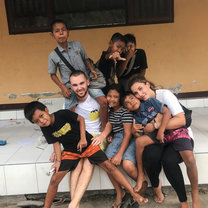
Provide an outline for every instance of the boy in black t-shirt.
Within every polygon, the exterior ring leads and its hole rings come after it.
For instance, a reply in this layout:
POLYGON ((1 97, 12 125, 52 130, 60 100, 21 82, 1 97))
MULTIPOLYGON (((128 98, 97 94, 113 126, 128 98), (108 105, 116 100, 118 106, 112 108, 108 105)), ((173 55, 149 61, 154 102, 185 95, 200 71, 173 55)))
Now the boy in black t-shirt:
MULTIPOLYGON (((59 184, 63 178, 68 172, 75 169, 81 158, 87 158, 92 163, 98 164, 101 168, 105 170, 108 174, 129 191, 135 201, 134 202, 135 204, 139 203, 140 205, 149 201, 133 191, 133 188, 121 172, 108 160, 106 155, 100 148, 99 146, 95 146, 91 144, 92 137, 89 133, 85 131, 85 123, 83 117, 75 113, 68 110, 61 110, 49 115, 49 109, 43 104, 37 101, 35 101, 26 105, 24 111, 25 117, 30 121, 40 126, 43 133, 48 143, 53 145, 56 156, 56 162, 52 165, 52 169, 54 169, 54 173, 51 178, 49 186, 47 191, 44 208, 50 208, 57 191, 59 184), (60 143, 64 146, 64 150, 61 154, 61 148, 60 143)), ((73 201, 73 197, 68 207, 69 208, 76 208, 77 204, 73 201)))

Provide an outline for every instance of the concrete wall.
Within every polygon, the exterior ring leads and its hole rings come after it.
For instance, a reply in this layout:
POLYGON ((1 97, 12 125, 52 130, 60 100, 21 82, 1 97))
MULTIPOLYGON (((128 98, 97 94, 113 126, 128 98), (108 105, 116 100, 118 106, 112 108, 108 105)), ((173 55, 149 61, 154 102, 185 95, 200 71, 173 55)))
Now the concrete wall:
MULTIPOLYGON (((175 19, 174 23, 136 26, 105 28, 82 30, 71 30, 69 39, 81 41, 89 57, 95 60, 99 59, 101 52, 107 48, 109 39, 113 33, 120 32, 124 34, 129 32, 135 34, 139 48, 143 48, 146 51, 148 63, 147 78, 158 84, 168 87, 179 88, 180 92, 188 92, 207 91, 208 89, 206 81, 208 73, 207 67, 208 47, 208 29, 206 20, 208 20, 208 0, 175 0, 175 19)), ((27 102, 33 100, 37 97, 58 96, 59 90, 51 80, 47 72, 47 62, 48 54, 55 48, 56 44, 49 33, 41 33, 14 35, 9 35, 4 1, 0 0, 0 104, 27 102)))

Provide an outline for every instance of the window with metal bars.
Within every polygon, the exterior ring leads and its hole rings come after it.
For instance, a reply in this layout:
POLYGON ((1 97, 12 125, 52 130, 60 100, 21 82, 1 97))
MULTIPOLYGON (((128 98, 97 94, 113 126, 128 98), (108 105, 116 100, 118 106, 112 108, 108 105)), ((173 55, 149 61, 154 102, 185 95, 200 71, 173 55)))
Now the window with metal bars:
POLYGON ((125 26, 134 25, 164 23, 170 23, 174 21, 174 0, 5 0, 9 31, 10 34, 28 33, 37 32, 45 32, 50 30, 50 23, 54 19, 62 19, 67 22, 71 29, 80 29, 100 27, 125 26))

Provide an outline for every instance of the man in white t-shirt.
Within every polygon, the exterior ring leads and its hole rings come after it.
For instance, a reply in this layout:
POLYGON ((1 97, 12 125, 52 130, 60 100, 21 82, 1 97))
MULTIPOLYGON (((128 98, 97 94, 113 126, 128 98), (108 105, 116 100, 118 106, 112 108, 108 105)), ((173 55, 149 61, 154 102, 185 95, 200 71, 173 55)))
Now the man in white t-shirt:
MULTIPOLYGON (((78 71, 77 70, 76 74, 72 73, 70 77, 70 86, 71 88, 74 92, 77 98, 78 104, 76 105, 75 112, 85 118, 85 126, 87 131, 94 136, 95 136, 100 134, 101 122, 99 114, 100 105, 97 102, 97 101, 90 96, 88 91, 89 81, 84 74, 80 72, 80 75, 78 71)), ((95 166, 91 164, 87 158, 86 158, 82 160, 81 160, 78 165, 76 169, 70 174, 70 185, 71 197, 74 202, 75 205, 77 205, 76 208, 78 208, 81 199, 88 186, 93 174, 94 167, 95 166)), ((102 147, 101 145, 101 149, 103 149, 102 147)))

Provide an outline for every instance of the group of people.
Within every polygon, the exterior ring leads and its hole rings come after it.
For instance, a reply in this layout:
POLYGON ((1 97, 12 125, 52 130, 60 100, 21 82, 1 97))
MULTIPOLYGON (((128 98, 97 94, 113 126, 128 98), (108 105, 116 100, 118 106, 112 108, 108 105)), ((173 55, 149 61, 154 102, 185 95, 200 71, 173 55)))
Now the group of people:
POLYGON ((81 198, 86 190, 93 174, 93 169, 95 164, 99 165, 108 175, 117 193, 115 201, 112 205, 113 208, 122 208, 127 200, 126 190, 131 194, 132 198, 127 207, 139 207, 140 204, 147 203, 148 199, 144 198, 147 185, 146 179, 148 176, 155 193, 155 203, 162 203, 164 199, 161 182, 159 177, 162 167, 168 180, 177 193, 181 208, 189 208, 183 177, 179 164, 184 160, 192 190, 192 208, 201 208, 198 191, 198 177, 196 164, 193 152, 193 139, 190 128, 187 129, 185 116, 182 108, 177 99, 170 91, 163 89, 157 89, 154 84, 144 78, 147 67, 147 63, 145 51, 141 49, 136 49, 136 40, 133 34, 123 35, 119 33, 113 34, 107 50, 103 52, 96 65, 103 74, 107 85, 101 89, 90 88, 89 71, 94 75, 93 79, 97 80, 97 73, 80 42, 68 42, 69 29, 63 20, 55 20, 51 25, 51 34, 58 44, 58 49, 75 70, 71 70, 63 61, 56 51, 51 52, 48 62, 48 71, 52 79, 61 90, 65 100, 65 109, 50 114, 47 107, 38 101, 34 101, 25 106, 24 112, 27 119, 39 126, 48 143, 53 145, 54 149, 52 170, 54 170, 47 192, 45 202, 45 208, 51 207, 60 182, 65 175, 70 171, 70 191, 71 199, 68 208, 79 208, 81 198), (136 182, 134 189, 117 166, 121 165, 126 174, 136 182), (57 69, 59 69, 61 80, 57 77, 57 69), (60 143, 64 146, 63 152, 60 143))

